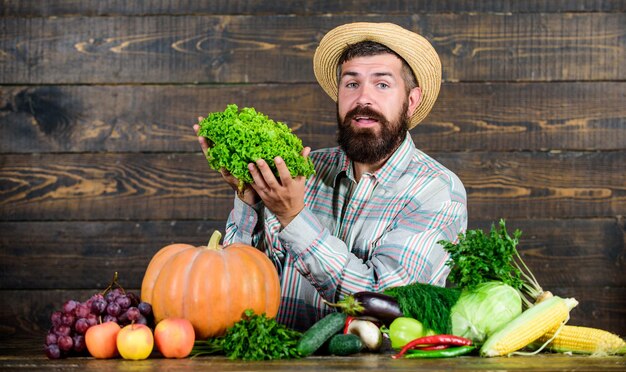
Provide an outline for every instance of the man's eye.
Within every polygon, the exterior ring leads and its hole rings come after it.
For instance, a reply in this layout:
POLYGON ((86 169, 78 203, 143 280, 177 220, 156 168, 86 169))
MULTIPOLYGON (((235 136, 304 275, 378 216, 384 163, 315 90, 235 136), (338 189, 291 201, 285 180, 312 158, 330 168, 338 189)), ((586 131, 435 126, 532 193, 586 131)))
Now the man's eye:
POLYGON ((384 89, 389 88, 389 85, 385 83, 382 83, 382 82, 378 84, 379 87, 384 89))
POLYGON ((353 82, 349 82, 351 83, 347 83, 346 86, 348 88, 353 88, 357 87, 357 83, 353 82))

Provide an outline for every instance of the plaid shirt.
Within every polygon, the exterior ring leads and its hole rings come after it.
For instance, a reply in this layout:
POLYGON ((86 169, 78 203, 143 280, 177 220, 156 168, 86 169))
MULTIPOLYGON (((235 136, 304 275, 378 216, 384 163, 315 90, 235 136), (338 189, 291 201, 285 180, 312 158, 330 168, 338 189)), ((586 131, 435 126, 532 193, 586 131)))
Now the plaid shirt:
POLYGON ((353 177, 352 163, 340 148, 324 149, 312 152, 310 156, 316 168, 316 175, 307 180, 305 195, 305 209, 283 230, 276 217, 260 203, 252 208, 235 197, 234 208, 229 217, 224 240, 225 244, 240 242, 263 249, 277 268, 281 284, 281 302, 277 320, 293 329, 304 330, 334 309, 324 304, 323 300, 334 302, 354 292, 365 291, 381 292, 386 288, 420 282, 443 286, 450 269, 445 265, 448 255, 436 241, 443 240, 456 241, 459 233, 465 231, 467 224, 466 193, 462 184, 456 175, 416 148, 408 133, 401 145, 382 167, 373 173, 365 173, 357 184, 353 177))

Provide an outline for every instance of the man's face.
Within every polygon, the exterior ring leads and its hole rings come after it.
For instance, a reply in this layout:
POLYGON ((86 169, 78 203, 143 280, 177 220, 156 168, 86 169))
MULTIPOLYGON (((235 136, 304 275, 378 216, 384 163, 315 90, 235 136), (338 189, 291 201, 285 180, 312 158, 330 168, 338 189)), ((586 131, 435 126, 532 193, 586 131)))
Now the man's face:
POLYGON ((407 130, 408 118, 414 107, 408 108, 412 101, 408 98, 401 73, 402 69, 402 61, 392 54, 383 54, 374 56, 358 57, 345 62, 342 66, 338 92, 338 111, 339 133, 338 140, 339 144, 353 161, 371 164, 384 160, 397 148, 404 138, 407 130))

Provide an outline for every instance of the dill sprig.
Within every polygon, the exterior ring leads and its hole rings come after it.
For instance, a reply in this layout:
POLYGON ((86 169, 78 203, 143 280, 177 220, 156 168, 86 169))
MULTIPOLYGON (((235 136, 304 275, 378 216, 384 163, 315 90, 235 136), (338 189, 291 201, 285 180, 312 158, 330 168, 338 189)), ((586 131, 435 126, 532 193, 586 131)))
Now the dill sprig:
POLYGON ((390 288, 384 291, 385 294, 395 298, 402 312, 405 316, 420 320, 426 329, 430 329, 439 334, 447 334, 451 332, 451 320, 450 313, 452 308, 459 298, 461 294, 461 290, 456 288, 447 288, 435 286, 429 284, 413 283, 408 285, 390 288))

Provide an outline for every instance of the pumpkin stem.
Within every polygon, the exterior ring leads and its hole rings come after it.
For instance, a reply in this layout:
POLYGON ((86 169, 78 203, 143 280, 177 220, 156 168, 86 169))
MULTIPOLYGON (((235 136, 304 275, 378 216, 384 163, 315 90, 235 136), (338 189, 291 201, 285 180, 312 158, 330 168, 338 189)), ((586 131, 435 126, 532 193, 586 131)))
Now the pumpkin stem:
POLYGON ((213 250, 221 250, 221 248, 219 245, 222 235, 218 230, 215 230, 212 235, 206 247, 206 249, 213 250))

